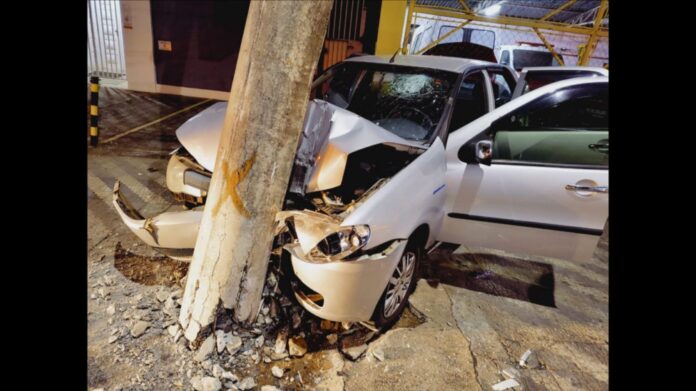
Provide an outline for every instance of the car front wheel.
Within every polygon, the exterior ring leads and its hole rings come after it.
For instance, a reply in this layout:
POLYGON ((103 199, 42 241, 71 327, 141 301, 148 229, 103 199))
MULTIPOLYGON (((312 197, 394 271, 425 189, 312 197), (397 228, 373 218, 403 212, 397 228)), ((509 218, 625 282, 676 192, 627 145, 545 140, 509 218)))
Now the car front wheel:
POLYGON ((422 254, 422 249, 412 246, 407 246, 402 254, 392 275, 389 280, 373 316, 376 326, 383 328, 389 327, 398 320, 405 307, 411 293, 415 288, 417 280, 418 268, 422 254))

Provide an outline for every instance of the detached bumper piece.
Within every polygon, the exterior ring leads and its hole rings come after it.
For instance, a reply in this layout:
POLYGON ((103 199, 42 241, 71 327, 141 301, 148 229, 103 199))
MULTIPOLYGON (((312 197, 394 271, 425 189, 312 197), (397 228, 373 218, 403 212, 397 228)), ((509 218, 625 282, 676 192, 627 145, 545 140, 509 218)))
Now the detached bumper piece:
POLYGON ((186 261, 190 261, 192 256, 203 212, 199 210, 191 210, 176 212, 165 212, 153 217, 145 218, 137 211, 123 195, 120 190, 120 182, 116 181, 113 190, 113 205, 126 226, 139 238, 148 245, 161 252, 175 259, 186 261))

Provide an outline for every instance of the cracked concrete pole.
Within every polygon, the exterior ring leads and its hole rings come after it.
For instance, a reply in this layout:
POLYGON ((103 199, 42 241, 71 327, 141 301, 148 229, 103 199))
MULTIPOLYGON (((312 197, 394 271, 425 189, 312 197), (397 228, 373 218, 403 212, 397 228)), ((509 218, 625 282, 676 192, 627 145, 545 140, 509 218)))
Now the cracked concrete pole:
POLYGON ((188 340, 193 341, 205 327, 211 325, 219 305, 234 310, 234 318, 240 322, 253 322, 258 314, 272 241, 274 216, 282 206, 308 102, 311 82, 323 43, 333 1, 251 1, 236 68, 214 170, 192 261, 189 270, 179 320, 188 340))

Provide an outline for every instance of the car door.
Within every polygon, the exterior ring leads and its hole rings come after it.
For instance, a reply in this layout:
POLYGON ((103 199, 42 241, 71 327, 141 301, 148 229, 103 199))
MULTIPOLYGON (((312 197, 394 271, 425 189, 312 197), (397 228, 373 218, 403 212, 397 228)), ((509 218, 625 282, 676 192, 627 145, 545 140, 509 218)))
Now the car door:
POLYGON ((523 103, 513 101, 460 131, 471 133, 471 127, 480 126, 480 132, 466 141, 453 135, 448 142, 447 184, 448 190, 443 227, 437 239, 469 246, 500 249, 518 253, 547 256, 576 260, 587 259, 592 255, 608 214, 608 84, 605 79, 601 82, 561 82, 565 87, 554 89, 550 86, 524 99, 518 97, 523 103), (474 146, 480 140, 489 141, 492 146, 490 165, 481 164, 474 159, 474 146))
POLYGON ((513 99, 518 97, 533 90, 554 82, 571 78, 594 76, 608 76, 608 70, 586 67, 582 69, 563 67, 552 67, 536 67, 526 68, 522 70, 513 94, 513 99))

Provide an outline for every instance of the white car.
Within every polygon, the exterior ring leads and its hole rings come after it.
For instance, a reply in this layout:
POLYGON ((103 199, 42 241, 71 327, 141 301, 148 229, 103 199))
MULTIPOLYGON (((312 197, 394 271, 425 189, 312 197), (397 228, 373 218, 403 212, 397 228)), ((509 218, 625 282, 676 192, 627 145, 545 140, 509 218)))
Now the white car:
MULTIPOLYGON (((498 96, 516 88, 512 69, 497 64, 458 58, 430 56, 401 56, 394 59, 366 56, 352 58, 328 70, 313 83, 313 98, 308 109, 283 211, 278 213, 277 245, 282 245, 292 276, 295 296, 304 308, 322 318, 335 321, 372 321, 383 327, 398 319, 415 284, 417 267, 426 250, 441 241, 576 259, 590 256, 607 216, 607 174, 608 144, 606 91, 608 78, 577 78, 545 86, 507 104, 498 96)), ((114 205, 128 227, 146 243, 173 257, 190 260, 215 159, 227 103, 217 103, 186 122, 176 132, 183 146, 172 154, 167 171, 167 186, 193 209, 144 218, 120 195, 118 181, 114 190, 114 205)))
POLYGON ((521 43, 514 45, 501 45, 496 51, 497 56, 501 64, 510 66, 519 72, 524 68, 533 67, 544 67, 559 66, 560 64, 552 54, 543 44, 533 43, 521 43))

